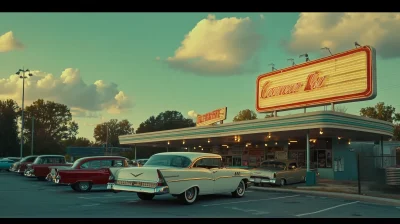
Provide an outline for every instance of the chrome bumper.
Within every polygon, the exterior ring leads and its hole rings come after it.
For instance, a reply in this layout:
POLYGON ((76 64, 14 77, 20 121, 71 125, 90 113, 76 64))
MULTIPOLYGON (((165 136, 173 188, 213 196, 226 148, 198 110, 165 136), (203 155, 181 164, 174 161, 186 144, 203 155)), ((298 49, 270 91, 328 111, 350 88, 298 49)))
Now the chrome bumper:
POLYGON ((32 173, 30 172, 32 171, 24 171, 24 176, 29 177, 34 177, 36 176, 32 173))
POLYGON ((146 193, 158 195, 167 194, 169 193, 169 187, 167 186, 159 186, 155 188, 136 187, 134 186, 117 185, 113 183, 109 183, 107 184, 107 188, 108 190, 117 191, 125 191, 141 193, 146 193))
POLYGON ((260 178, 250 178, 249 181, 250 182, 254 184, 275 184, 277 182, 276 179, 268 179, 264 178, 266 179, 260 178))

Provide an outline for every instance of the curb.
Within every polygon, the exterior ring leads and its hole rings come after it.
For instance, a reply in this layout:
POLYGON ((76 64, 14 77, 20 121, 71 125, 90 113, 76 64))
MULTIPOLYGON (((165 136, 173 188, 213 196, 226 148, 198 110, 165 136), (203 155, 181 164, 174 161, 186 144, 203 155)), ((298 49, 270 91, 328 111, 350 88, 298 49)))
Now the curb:
POLYGON ((326 196, 342 198, 346 199, 353 200, 368 202, 377 204, 381 204, 395 206, 400 206, 400 200, 384 198, 362 195, 351 194, 341 193, 331 192, 313 191, 309 190, 281 189, 276 188, 276 189, 251 186, 251 190, 264 191, 278 192, 307 194, 311 195, 326 196))

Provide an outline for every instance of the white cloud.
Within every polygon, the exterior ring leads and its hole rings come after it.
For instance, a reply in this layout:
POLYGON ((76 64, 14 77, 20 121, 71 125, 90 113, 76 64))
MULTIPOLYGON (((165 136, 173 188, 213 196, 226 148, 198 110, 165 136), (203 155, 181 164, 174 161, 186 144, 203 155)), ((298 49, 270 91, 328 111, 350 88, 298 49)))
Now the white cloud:
POLYGON ((180 46, 175 52, 174 56, 167 59, 168 64, 174 68, 199 74, 216 74, 220 75, 229 74, 229 75, 236 74, 255 70, 254 65, 248 65, 254 62, 254 58, 262 43, 262 37, 257 31, 256 26, 249 17, 243 18, 238 18, 234 17, 217 20, 215 15, 209 15, 206 19, 201 20, 185 37, 180 46))
POLYGON ((158 56, 155 58, 158 62, 160 59, 160 57, 158 56))
POLYGON ((14 35, 12 31, 10 31, 0 36, 0 52, 7 52, 18 49, 22 49, 24 46, 23 44, 14 37, 14 35))
POLYGON ((197 113, 193 110, 192 110, 188 112, 188 116, 192 118, 197 118, 198 113, 197 113))
POLYGON ((260 15, 261 20, 265 20, 263 19, 265 18, 263 14, 260 14, 260 15))
MULTIPOLYGON (((101 116, 99 112, 104 111, 115 114, 128 110, 133 107, 132 101, 124 92, 119 90, 117 85, 113 83, 106 83, 102 80, 98 80, 92 84, 87 84, 82 80, 79 69, 66 68, 58 78, 52 75, 41 71, 30 71, 34 75, 25 80, 25 95, 26 103, 30 103, 40 98, 66 104, 70 108, 74 116, 95 117, 101 116)), ((22 93, 22 80, 16 75, 12 75, 6 79, 0 79, 0 99, 11 98, 20 101, 22 93)))
POLYGON ((378 54, 384 58, 392 58, 400 56, 400 32, 397 31, 400 29, 400 13, 301 13, 293 29, 291 38, 286 47, 293 53, 301 53, 319 51, 323 47, 329 47, 335 53, 353 48, 355 40, 362 45, 370 45, 376 48, 378 54))

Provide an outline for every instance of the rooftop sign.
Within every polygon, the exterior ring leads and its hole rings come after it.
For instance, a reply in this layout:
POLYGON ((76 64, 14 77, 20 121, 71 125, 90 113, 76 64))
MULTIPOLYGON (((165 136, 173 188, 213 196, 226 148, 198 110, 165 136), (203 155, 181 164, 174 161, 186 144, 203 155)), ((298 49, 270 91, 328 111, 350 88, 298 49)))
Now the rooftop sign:
POLYGON ((257 89, 256 108, 258 112, 266 112, 279 111, 337 103, 368 100, 376 97, 376 62, 375 49, 369 46, 362 47, 330 56, 261 75, 257 79, 257 89))
POLYGON ((204 126, 219 122, 225 120, 227 115, 227 107, 224 107, 202 115, 198 115, 197 117, 196 126, 204 126))

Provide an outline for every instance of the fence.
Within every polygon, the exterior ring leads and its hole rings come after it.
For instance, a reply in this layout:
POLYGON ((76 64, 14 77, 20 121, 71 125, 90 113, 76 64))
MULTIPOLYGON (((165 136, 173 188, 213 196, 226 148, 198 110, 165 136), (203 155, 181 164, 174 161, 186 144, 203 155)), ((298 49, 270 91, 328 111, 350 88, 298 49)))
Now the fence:
POLYGON ((359 194, 375 196, 382 196, 385 194, 400 194, 400 166, 395 163, 397 163, 395 155, 388 155, 378 156, 366 155, 358 154, 357 159, 358 192, 359 194))

